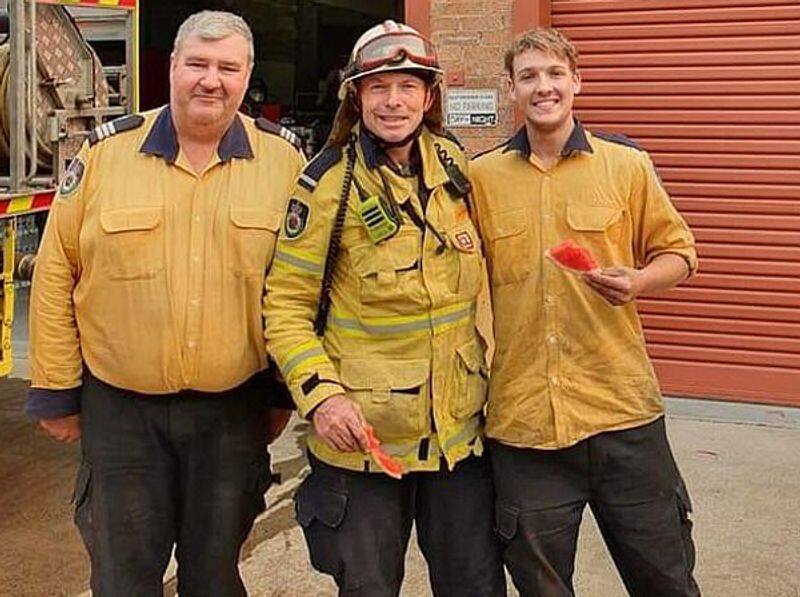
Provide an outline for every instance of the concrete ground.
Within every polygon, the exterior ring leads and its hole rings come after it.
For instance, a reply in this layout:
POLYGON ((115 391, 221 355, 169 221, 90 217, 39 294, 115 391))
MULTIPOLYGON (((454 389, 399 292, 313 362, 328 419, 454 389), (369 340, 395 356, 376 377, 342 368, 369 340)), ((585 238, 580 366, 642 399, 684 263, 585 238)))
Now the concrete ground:
MULTIPOLYGON (((800 409, 673 399, 668 401, 668 428, 673 448, 695 504, 695 539, 698 549, 697 578, 705 597, 800 597, 800 409)), ((27 369, 24 315, 15 321, 15 378, 0 381, 0 596, 45 597, 88 595, 88 562, 71 521, 70 495, 78 456, 77 446, 61 446, 40 435, 21 413, 27 369)), ((310 569, 301 530, 294 523, 291 495, 307 469, 301 446, 306 424, 295 420, 273 448, 273 459, 285 482, 269 490, 269 510, 258 520, 242 552, 241 569, 251 597, 319 597, 336 595, 332 581, 310 569)), ((588 512, 582 530, 575 585, 579 596, 614 597, 626 595, 588 512)), ((403 597, 429 597, 425 565, 414 543, 407 557, 407 574, 403 597)), ((174 566, 165 576, 165 595, 174 595, 174 566)))

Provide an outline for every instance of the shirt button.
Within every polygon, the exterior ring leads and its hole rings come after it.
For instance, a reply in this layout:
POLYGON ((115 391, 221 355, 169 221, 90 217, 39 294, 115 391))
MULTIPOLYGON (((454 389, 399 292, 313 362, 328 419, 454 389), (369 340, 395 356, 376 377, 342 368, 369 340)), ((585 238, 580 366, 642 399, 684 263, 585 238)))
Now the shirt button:
POLYGON ((195 348, 196 344, 197 343, 193 340, 189 340, 187 344, 188 348, 192 349, 195 348))
POLYGON ((191 305, 195 307, 199 306, 200 302, 200 299, 196 298, 195 298, 191 300, 191 305))
POLYGON ((545 304, 551 306, 555 304, 555 297, 549 295, 545 297, 545 304))
POLYGON ((547 337, 547 339, 548 343, 552 345, 558 344, 559 341, 557 335, 553 334, 552 334, 547 337))
POLYGON ((556 386, 559 384, 559 378, 556 376, 551 376, 549 379, 551 385, 556 386))
POLYGON ((201 219, 199 214, 195 214, 194 217, 194 221, 196 222, 200 222, 201 219))
POLYGON ((195 263, 199 263, 199 259, 200 260, 198 255, 193 255, 192 258, 192 262, 195 263))

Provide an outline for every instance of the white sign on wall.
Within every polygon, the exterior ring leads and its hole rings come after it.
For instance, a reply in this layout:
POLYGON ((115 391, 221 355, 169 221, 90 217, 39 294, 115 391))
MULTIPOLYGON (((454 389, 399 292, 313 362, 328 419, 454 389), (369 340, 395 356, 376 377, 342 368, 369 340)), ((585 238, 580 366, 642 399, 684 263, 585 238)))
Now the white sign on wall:
POLYGON ((498 125, 498 94, 496 89, 470 89, 456 88, 447 90, 446 115, 447 127, 489 127, 498 125))

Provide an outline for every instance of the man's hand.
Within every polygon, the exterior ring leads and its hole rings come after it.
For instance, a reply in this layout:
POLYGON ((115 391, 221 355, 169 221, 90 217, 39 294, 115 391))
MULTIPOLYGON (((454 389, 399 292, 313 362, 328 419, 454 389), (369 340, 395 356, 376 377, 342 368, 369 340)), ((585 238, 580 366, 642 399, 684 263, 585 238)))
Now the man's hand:
POLYGON ((629 303, 636 299, 642 291, 641 270, 625 267, 615 267, 589 271, 582 275, 586 283, 612 305, 621 306, 629 303))
POLYGON ((291 417, 292 411, 288 409, 277 408, 273 407, 267 407, 265 416, 267 444, 271 444, 279 437, 284 430, 288 422, 291 417))
POLYGON ((368 442, 365 430, 366 422, 358 406, 341 393, 324 400, 313 412, 312 421, 317 434, 332 448, 344 452, 368 451, 368 442))
POLYGON ((48 419, 40 419, 39 424, 50 437, 56 440, 64 442, 71 443, 79 439, 81 435, 79 422, 80 416, 76 414, 60 418, 48 419))

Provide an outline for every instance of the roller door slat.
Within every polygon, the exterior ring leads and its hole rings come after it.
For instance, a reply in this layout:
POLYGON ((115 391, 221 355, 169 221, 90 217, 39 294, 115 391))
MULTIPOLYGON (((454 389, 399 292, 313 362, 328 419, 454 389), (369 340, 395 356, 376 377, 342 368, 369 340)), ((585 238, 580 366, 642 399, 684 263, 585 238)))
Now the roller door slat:
POLYGON ((765 291, 735 290, 725 289, 715 289, 688 287, 685 284, 679 287, 660 294, 656 297, 676 301, 702 302, 713 303, 731 303, 739 305, 746 305, 768 307, 779 307, 796 309, 800 308, 800 295, 789 293, 780 293, 765 291))
POLYGON ((763 261, 743 259, 723 259, 703 257, 701 261, 701 271, 707 273, 768 276, 787 277, 795 277, 800 279, 800 263, 785 261, 763 261))
POLYGON ((744 199, 710 198, 700 197, 673 196, 672 201, 681 211, 716 212, 759 215, 776 214, 800 217, 800 203, 796 201, 784 200, 744 199))
POLYGON ((618 67, 687 66, 707 66, 768 65, 788 65, 800 63, 800 50, 791 50, 755 51, 744 53, 737 51, 692 51, 688 50, 683 52, 604 53, 592 54, 580 57, 580 66, 582 74, 594 67, 618 67))
POLYGON ((607 11, 576 13, 560 13, 553 16, 552 25, 559 28, 588 27, 615 25, 622 23, 634 25, 672 25, 676 23, 683 23, 695 26, 698 22, 727 24, 732 23, 770 21, 779 20, 789 22, 800 19, 800 9, 796 5, 772 6, 761 7, 757 6, 733 7, 729 6, 724 10, 703 7, 691 8, 682 6, 680 10, 648 10, 626 11, 621 5, 615 12, 607 11))
POLYGON ((730 348, 722 349, 718 348, 691 346, 682 346, 648 343, 648 353, 655 358, 675 359, 691 361, 724 363, 728 364, 753 365, 800 370, 800 354, 777 352, 765 352, 750 350, 741 350, 730 348))
MULTIPOLYGON (((782 169, 792 169, 797 170, 800 159, 797 155, 771 155, 766 160, 764 155, 734 154, 681 153, 651 152, 651 156, 658 167, 663 167, 667 166, 690 167, 701 165, 705 167, 728 168, 739 168, 756 166, 760 169, 768 169, 772 171, 782 169)), ((795 202, 794 207, 800 215, 800 205, 795 202)), ((775 176, 780 173, 770 172, 775 176)), ((761 208, 765 207, 762 203, 761 208)))
POLYGON ((697 246, 701 259, 717 257, 721 258, 784 261, 795 263, 800 262, 800 247, 771 246, 765 245, 716 243, 706 242, 699 242, 697 246))
POLYGON ((664 180, 670 182, 735 183, 769 184, 779 180, 781 185, 800 185, 800 169, 776 171, 748 169, 743 167, 739 169, 698 168, 659 167, 659 173, 664 180))
POLYGON ((766 366, 758 366, 734 364, 723 364, 666 359, 655 357, 654 362, 655 368, 662 386, 671 394, 724 399, 737 399, 779 404, 797 405, 799 376, 797 371, 766 366))
POLYGON ((799 190, 796 186, 774 184, 772 185, 705 183, 685 182, 674 182, 665 180, 665 185, 671 196, 690 195, 699 195, 711 197, 733 197, 775 199, 790 199, 800 197, 799 190))
POLYGON ((800 217, 760 215, 751 214, 745 217, 740 214, 708 213, 684 211, 683 215, 691 226, 703 227, 716 226, 726 228, 735 228, 763 230, 779 230, 800 232, 800 217))
POLYGON ((792 80, 772 81, 767 85, 760 81, 681 81, 659 82, 620 82, 616 81, 602 82, 587 81, 582 84, 581 95, 623 95, 638 94, 645 95, 649 93, 668 95, 673 94, 679 95, 692 94, 741 94, 746 93, 756 96, 760 94, 788 94, 797 89, 797 82, 792 80))
POLYGON ((582 67, 581 72, 584 82, 598 82, 653 81, 657 82, 672 81, 719 81, 790 80, 798 77, 799 68, 795 65, 773 65, 731 66, 702 66, 636 67, 620 62, 618 66, 609 68, 599 67, 582 67))
POLYGON ((738 275, 730 275, 710 273, 703 273, 702 271, 683 284, 692 287, 720 289, 749 290, 757 291, 795 293, 800 294, 800 278, 770 276, 738 275))
POLYGON ((691 39, 676 39, 672 38, 656 39, 649 38, 643 39, 586 39, 577 41, 576 45, 581 55, 588 55, 594 53, 664 52, 687 51, 737 51, 741 52, 767 50, 795 50, 800 49, 800 36, 796 28, 783 30, 781 35, 765 36, 754 35, 749 31, 745 31, 748 36, 732 37, 695 37, 691 39))
POLYGON ((722 334, 741 334, 765 337, 780 336, 800 340, 800 323, 783 323, 772 321, 756 321, 736 319, 722 319, 706 317, 679 317, 671 315, 642 314, 642 320, 644 327, 650 330, 658 330, 656 329, 691 331, 722 334))
POLYGON ((714 242, 752 244, 764 244, 785 246, 790 247, 800 245, 800 234, 795 232, 775 231, 746 230, 715 228, 695 227, 693 230, 696 240, 700 242, 714 242))
POLYGON ((735 143, 727 139, 701 138, 658 138, 641 135, 634 140, 650 152, 665 151, 676 152, 680 151, 693 152, 705 152, 714 153, 723 151, 733 155, 757 153, 766 155, 773 154, 800 154, 800 140, 787 140, 765 139, 756 140, 736 139, 735 143))
POLYGON ((754 306, 750 305, 685 301, 677 302, 661 299, 646 298, 637 300, 637 308, 641 314, 653 314, 668 315, 672 318, 685 317, 700 317, 729 318, 737 322, 744 320, 762 321, 769 325, 775 322, 794 324, 800 324, 800 311, 794 308, 754 306))
POLYGON ((717 333, 677 330, 650 329, 645 331, 645 338, 649 344, 682 346, 687 345, 699 347, 761 352, 782 352, 795 355, 800 359, 800 339, 781 337, 775 335, 767 337, 737 333, 717 333))
MULTIPOLYGON (((702 110, 691 109, 677 110, 672 109, 648 110, 644 108, 615 109, 581 109, 577 111, 581 120, 587 122, 595 122, 651 124, 721 124, 760 125, 800 124, 800 110, 702 110)), ((800 79, 800 68, 798 68, 798 79, 800 79)))
MULTIPOLYGON (((800 21, 793 20, 767 22, 749 21, 726 23, 688 23, 643 25, 622 23, 613 27, 601 26, 573 27, 574 26, 558 27, 565 35, 576 42, 587 39, 625 39, 682 38, 685 44, 688 38, 731 37, 740 36, 744 31, 749 35, 771 36, 792 33, 796 34, 800 28, 800 21)), ((581 52, 580 44, 576 44, 581 52)))
MULTIPOLYGON (((551 0, 552 15, 571 14, 579 14, 585 12, 604 12, 635 11, 667 10, 676 8, 676 0, 601 0, 588 2, 584 0, 551 0)), ((787 5, 795 5, 797 0, 680 0, 680 5, 682 9, 705 8, 718 8, 758 6, 769 7, 787 5)))

